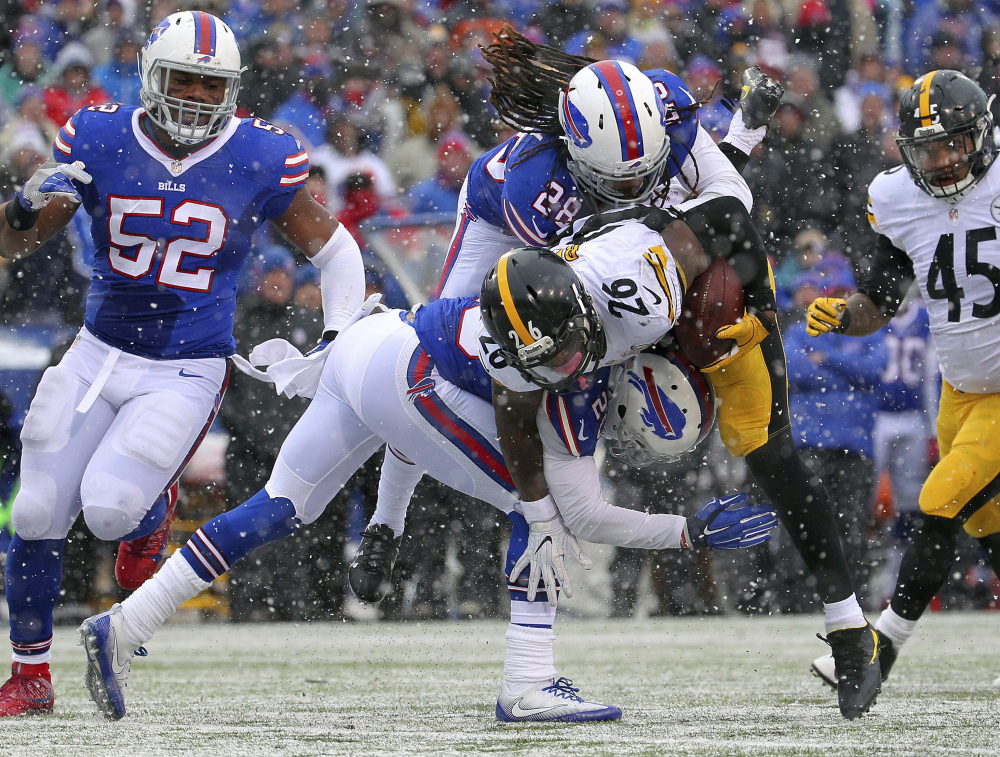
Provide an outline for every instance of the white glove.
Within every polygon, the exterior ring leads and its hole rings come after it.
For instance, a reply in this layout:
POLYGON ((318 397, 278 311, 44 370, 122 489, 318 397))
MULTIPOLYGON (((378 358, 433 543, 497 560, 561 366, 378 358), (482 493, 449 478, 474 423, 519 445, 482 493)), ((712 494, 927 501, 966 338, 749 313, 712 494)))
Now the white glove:
POLYGON ((527 589, 527 601, 534 601, 539 580, 543 583, 550 606, 556 606, 558 599, 557 587, 561 585, 567 597, 572 597, 573 593, 565 568, 564 556, 568 551, 586 570, 592 566, 592 561, 582 550, 577 540, 566 528, 559 517, 550 520, 531 523, 526 549, 513 568, 510 579, 515 581, 524 568, 530 566, 527 589))
POLYGON ((89 184, 92 180, 91 175, 84 170, 84 162, 76 161, 70 164, 65 164, 50 160, 46 162, 35 171, 18 194, 18 200, 25 211, 32 212, 38 211, 49 204, 55 196, 65 197, 76 203, 82 202, 82 196, 73 181, 89 184))

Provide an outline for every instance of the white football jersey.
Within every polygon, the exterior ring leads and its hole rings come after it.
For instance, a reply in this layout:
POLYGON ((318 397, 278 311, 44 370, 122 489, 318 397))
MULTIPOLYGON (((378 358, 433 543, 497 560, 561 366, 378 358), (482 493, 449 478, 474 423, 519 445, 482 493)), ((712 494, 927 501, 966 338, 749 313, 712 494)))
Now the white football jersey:
POLYGON ((943 377, 955 388, 968 393, 1000 393, 1000 240, 997 235, 1000 224, 1000 171, 991 170, 965 198, 955 205, 931 197, 916 186, 905 169, 900 167, 882 173, 873 180, 869 189, 868 219, 875 231, 883 235, 908 256, 927 309, 943 377))
MULTIPOLYGON (((683 292, 675 261, 658 233, 637 221, 630 220, 606 226, 582 243, 556 247, 552 250, 569 262, 591 297, 601 320, 608 345, 600 367, 622 363, 658 341, 672 329, 681 312, 683 292)), ((498 369, 490 357, 499 349, 482 326, 480 355, 483 365, 493 378, 513 391, 526 391, 537 388, 524 381, 514 368, 498 369)))

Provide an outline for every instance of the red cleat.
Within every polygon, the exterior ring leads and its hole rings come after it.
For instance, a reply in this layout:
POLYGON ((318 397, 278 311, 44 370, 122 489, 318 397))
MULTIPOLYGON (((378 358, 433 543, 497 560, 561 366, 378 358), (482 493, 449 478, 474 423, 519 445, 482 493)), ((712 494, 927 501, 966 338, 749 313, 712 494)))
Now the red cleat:
POLYGON ((163 558, 171 526, 176 514, 178 498, 178 485, 175 481, 165 492, 168 500, 163 520, 159 526, 147 536, 130 541, 120 542, 115 567, 115 575, 117 583, 126 590, 135 590, 154 574, 163 558))
POLYGON ((12 676, 0 689, 0 717, 13 717, 31 714, 44 714, 53 712, 54 691, 51 681, 48 663, 38 664, 27 664, 14 662, 12 666, 12 676))

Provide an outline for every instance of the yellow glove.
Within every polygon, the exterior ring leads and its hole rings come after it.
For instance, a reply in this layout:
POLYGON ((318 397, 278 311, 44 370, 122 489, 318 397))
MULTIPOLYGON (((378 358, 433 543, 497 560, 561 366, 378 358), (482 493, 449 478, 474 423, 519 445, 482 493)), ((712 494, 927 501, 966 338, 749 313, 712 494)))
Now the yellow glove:
POLYGON ((722 369, 751 351, 768 336, 772 324, 766 316, 759 317, 753 314, 745 313, 744 317, 735 324, 718 329, 716 333, 717 338, 735 340, 736 344, 728 353, 709 365, 702 368, 702 372, 708 373, 722 369))
POLYGON ((818 297, 810 304, 807 310, 807 334, 814 337, 840 329, 847 304, 845 299, 840 298, 818 297))

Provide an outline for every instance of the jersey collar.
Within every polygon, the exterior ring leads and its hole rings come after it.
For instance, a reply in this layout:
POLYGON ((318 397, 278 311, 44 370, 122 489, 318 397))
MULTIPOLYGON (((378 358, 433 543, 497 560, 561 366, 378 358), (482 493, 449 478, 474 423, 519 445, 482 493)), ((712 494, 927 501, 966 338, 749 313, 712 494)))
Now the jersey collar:
POLYGON ((133 133, 138 143, 149 156, 162 165, 171 176, 178 177, 182 175, 189 169, 216 154, 229 140, 240 126, 241 119, 232 117, 223 132, 200 148, 183 158, 177 159, 167 154, 158 144, 145 134, 139 123, 139 118, 146 112, 140 108, 133 111, 131 124, 133 133))

